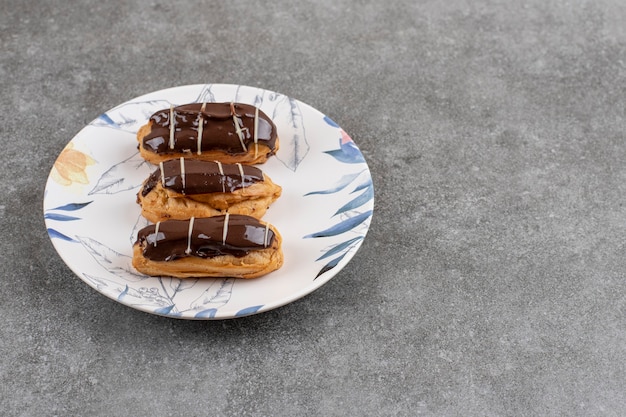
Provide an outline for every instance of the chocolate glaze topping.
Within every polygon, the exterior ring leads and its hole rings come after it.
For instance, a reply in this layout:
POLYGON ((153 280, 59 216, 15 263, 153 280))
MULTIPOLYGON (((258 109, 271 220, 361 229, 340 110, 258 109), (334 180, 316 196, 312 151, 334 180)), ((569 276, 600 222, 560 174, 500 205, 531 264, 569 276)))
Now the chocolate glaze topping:
POLYGON ((275 236, 272 230, 253 217, 242 215, 224 215, 205 218, 199 218, 188 220, 170 220, 147 226, 139 231, 136 242, 142 247, 144 257, 154 261, 171 261, 182 257, 193 256, 204 258, 209 258, 222 255, 233 255, 237 257, 242 257, 254 250, 261 250, 271 245, 275 236))
POLYGON ((254 142, 256 136, 258 143, 267 145, 274 153, 277 138, 276 127, 270 118, 254 106, 241 103, 192 103, 156 112, 149 118, 152 123, 151 132, 142 139, 144 149, 155 153, 162 154, 188 152, 198 153, 207 150, 221 150, 231 154, 242 154, 255 146, 254 142), (170 140, 171 128, 170 121, 172 113, 174 117, 173 144, 170 140), (198 145, 198 132, 200 123, 202 123, 200 149, 198 145))
POLYGON ((237 164, 224 164, 217 162, 186 159, 174 159, 163 162, 148 178, 141 191, 142 196, 146 196, 160 181, 164 188, 186 195, 203 194, 219 192, 231 192, 264 180, 262 171, 256 167, 237 164))

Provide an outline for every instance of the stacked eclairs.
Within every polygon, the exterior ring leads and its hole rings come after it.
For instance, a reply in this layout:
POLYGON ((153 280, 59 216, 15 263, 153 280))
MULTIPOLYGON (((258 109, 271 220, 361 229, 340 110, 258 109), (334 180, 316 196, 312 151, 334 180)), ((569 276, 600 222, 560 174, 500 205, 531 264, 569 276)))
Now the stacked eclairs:
POLYGON ((136 197, 144 217, 153 223, 139 231, 133 247, 133 266, 139 271, 148 275, 183 278, 196 277, 222 277, 255 278, 276 270, 282 266, 281 236, 275 227, 261 220, 269 206, 281 195, 282 189, 258 168, 252 165, 263 163, 279 149, 279 141, 275 125, 269 117, 255 106, 241 103, 194 103, 157 111, 137 133, 140 155, 155 166, 155 170, 144 182, 136 197))

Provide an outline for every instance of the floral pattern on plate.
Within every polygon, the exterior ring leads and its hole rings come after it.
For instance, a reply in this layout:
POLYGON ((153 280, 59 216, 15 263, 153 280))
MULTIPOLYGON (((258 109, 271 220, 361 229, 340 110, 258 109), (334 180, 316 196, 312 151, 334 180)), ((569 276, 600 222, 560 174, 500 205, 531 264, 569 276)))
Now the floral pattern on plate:
POLYGON ((311 107, 285 95, 253 87, 222 84, 207 84, 178 87, 159 91, 136 98, 105 112, 80 131, 60 154, 49 176, 44 197, 44 217, 50 238, 60 256, 81 279, 102 294, 132 308, 158 315, 189 319, 224 319, 260 313, 292 302, 314 291, 338 273, 356 253, 367 233, 373 212, 374 192, 371 176, 363 155, 347 133, 329 118, 311 107), (236 101, 256 105, 275 121, 280 139, 280 149, 276 155, 259 167, 283 187, 283 195, 270 208, 263 219, 277 226, 283 236, 284 266, 279 270, 258 279, 208 278, 184 279, 145 276, 134 270, 131 264, 133 244, 137 230, 148 224, 136 203, 136 194, 143 181, 155 167, 141 159, 137 151, 136 132, 155 111, 174 105, 203 101, 214 102, 236 101))

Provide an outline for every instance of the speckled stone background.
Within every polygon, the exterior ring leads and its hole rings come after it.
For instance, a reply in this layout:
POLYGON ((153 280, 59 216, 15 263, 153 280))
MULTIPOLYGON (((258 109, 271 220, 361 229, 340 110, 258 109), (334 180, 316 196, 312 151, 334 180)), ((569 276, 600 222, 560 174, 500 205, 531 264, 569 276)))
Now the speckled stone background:
POLYGON ((278 2, 62 1, 31 2, 0 0, 1 181, 0 409, 3 416, 179 416, 626 416, 626 4, 623 0, 429 1, 425 0, 278 2), (259 315, 229 321, 193 322, 162 318, 139 312, 105 298, 78 279, 56 254, 45 230, 41 205, 45 181, 58 153, 80 129, 104 111, 147 92, 194 83, 230 83, 257 86, 292 96, 331 116, 352 136, 368 160, 376 190, 375 214, 369 234, 351 263, 326 285, 296 303, 259 315))

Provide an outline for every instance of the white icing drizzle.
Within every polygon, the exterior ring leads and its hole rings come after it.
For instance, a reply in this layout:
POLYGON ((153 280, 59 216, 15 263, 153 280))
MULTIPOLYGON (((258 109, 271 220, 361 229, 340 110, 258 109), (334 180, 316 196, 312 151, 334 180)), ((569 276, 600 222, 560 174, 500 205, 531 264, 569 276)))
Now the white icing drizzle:
POLYGON ((225 192, 225 181, 223 167, 220 161, 215 161, 218 167, 218 170, 221 176, 222 176, 221 180, 222 188, 222 192, 225 192))
POLYGON ((170 126, 169 147, 170 149, 174 149, 174 143, 175 123, 174 107, 172 104, 170 107, 170 126))
POLYGON ((185 252, 188 256, 191 252, 191 243, 193 230, 194 220, 195 222, 195 217, 191 217, 189 221, 188 238, 188 245, 186 250, 185 251, 185 252))
POLYGON ((265 225, 264 242, 264 247, 266 248, 268 245, 268 237, 269 227, 269 223, 266 223, 265 225))
POLYGON ((203 129, 204 121, 204 117, 203 113, 205 110, 207 102, 203 102, 203 103, 200 110, 199 119, 198 129, 197 146, 197 153, 199 156, 202 152, 202 148, 201 150, 202 144, 203 129))
POLYGON ((244 171, 243 167, 241 163, 236 163, 237 167, 238 166, 241 177, 241 182, 243 188, 245 185, 245 180, 244 171))
POLYGON ((236 114, 234 107, 234 103, 232 101, 230 104, 231 109, 231 113, 233 118, 234 125, 239 139, 242 146, 243 150, 247 152, 247 148, 244 141, 243 132, 239 123, 239 120, 236 114))
POLYGON ((186 186, 185 161, 184 163, 184 157, 181 157, 180 160, 181 177, 182 183, 182 189, 184 193, 186 186))
POLYGON ((223 240, 223 244, 227 243, 226 242, 227 235, 228 233, 229 213, 226 213, 225 216, 224 220, 223 237, 222 235, 223 240))
POLYGON ((163 161, 161 161, 160 163, 159 161, 159 166, 161 175, 161 179, 162 187, 165 188, 165 179, 164 168, 163 161))
POLYGON ((206 104, 206 102, 204 102, 201 108, 199 116, 198 128, 197 147, 197 153, 199 156, 202 152, 201 148, 202 142, 203 129, 204 121, 204 117, 203 112, 205 108, 206 104))
POLYGON ((258 114, 259 110, 258 107, 255 107, 254 129, 253 138, 254 138, 255 152, 255 158, 257 157, 258 153, 258 114))
POLYGON ((154 234, 155 236, 154 242, 154 246, 155 248, 157 246, 157 242, 158 238, 159 228, 161 223, 160 221, 156 223, 155 228, 154 234))

